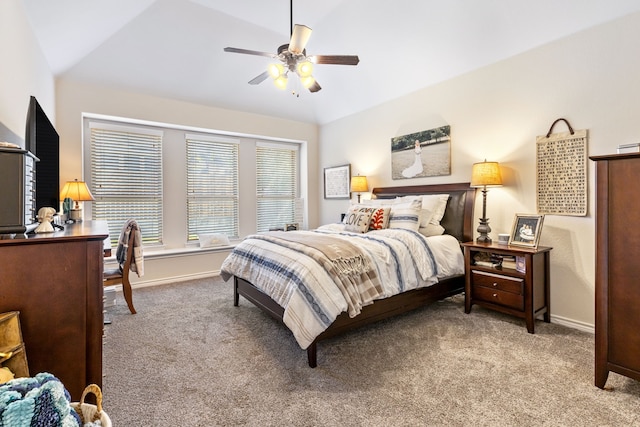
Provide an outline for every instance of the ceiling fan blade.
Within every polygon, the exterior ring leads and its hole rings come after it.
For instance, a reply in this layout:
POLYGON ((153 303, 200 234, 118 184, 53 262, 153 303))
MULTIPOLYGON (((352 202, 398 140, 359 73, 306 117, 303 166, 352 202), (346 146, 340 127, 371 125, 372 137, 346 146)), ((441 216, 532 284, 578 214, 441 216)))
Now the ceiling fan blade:
POLYGON ((245 54, 261 56, 263 56, 276 59, 277 57, 278 56, 272 53, 244 49, 230 47, 225 47, 223 51, 227 52, 245 54))
POLYGON ((312 29, 306 26, 302 25, 296 24, 293 29, 289 46, 289 51, 295 54, 301 54, 305 48, 308 41, 310 37, 312 29))
POLYGON ((264 72, 254 78, 248 82, 249 84, 254 85, 260 84, 262 82, 266 79, 269 75, 268 71, 264 71, 264 72))
POLYGON ((311 93, 313 93, 317 92, 322 89, 320 85, 319 85, 316 80, 308 89, 311 93))
POLYGON ((308 57, 309 60, 317 64, 325 64, 348 65, 357 65, 359 62, 359 57, 356 55, 313 55, 308 57))

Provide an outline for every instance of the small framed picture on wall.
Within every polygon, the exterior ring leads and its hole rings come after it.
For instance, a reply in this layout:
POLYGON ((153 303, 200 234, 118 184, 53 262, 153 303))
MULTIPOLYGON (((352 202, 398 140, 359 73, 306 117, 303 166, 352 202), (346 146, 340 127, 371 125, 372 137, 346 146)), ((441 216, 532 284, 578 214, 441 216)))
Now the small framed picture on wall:
POLYGON ((328 167, 324 169, 324 199, 348 199, 351 197, 350 188, 350 177, 351 175, 350 164, 332 167, 328 167))

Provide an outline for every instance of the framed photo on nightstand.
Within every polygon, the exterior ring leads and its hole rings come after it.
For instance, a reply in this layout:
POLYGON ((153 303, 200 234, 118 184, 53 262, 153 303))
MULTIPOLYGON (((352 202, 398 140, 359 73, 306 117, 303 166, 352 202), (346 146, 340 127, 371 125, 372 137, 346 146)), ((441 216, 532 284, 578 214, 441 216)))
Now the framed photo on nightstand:
POLYGON ((515 245, 526 246, 536 248, 538 244, 544 219, 544 215, 516 214, 513 224, 508 244, 511 245, 515 245))

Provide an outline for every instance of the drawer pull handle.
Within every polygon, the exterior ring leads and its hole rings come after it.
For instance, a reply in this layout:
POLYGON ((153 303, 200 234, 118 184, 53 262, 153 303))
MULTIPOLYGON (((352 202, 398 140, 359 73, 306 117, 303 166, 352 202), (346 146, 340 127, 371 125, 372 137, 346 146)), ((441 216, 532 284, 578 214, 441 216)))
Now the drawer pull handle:
POLYGON ((492 296, 495 298, 497 298, 497 294, 495 292, 492 296))
POLYGON ((493 284, 493 287, 497 287, 497 283, 495 281, 493 284))

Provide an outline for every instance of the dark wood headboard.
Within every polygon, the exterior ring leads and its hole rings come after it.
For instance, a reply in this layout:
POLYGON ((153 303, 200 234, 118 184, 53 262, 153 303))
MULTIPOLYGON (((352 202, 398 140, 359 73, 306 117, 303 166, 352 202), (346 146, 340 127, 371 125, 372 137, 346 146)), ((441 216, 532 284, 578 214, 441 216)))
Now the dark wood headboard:
POLYGON ((419 185, 415 186, 391 187, 381 187, 373 189, 372 194, 376 199, 388 199, 400 196, 434 194, 441 194, 445 193, 450 195, 445 213, 443 218, 440 223, 445 229, 445 233, 452 235, 462 242, 473 241, 473 213, 474 209, 476 188, 470 187, 470 183, 455 183, 453 184, 419 185))

